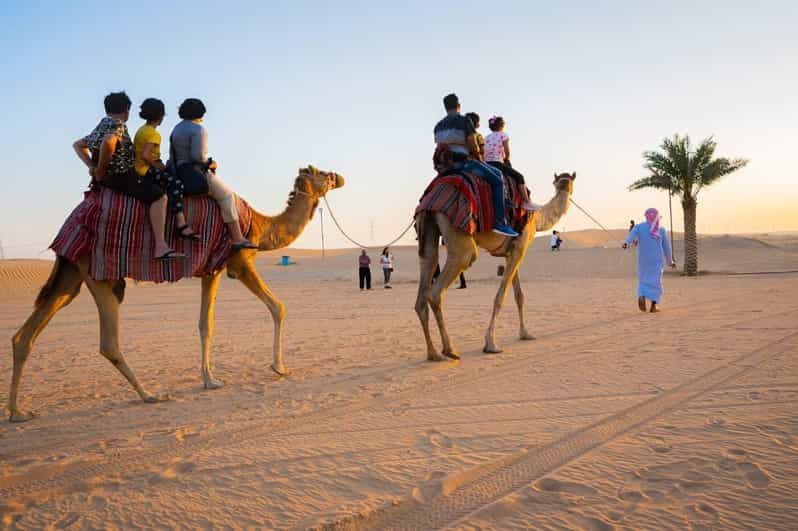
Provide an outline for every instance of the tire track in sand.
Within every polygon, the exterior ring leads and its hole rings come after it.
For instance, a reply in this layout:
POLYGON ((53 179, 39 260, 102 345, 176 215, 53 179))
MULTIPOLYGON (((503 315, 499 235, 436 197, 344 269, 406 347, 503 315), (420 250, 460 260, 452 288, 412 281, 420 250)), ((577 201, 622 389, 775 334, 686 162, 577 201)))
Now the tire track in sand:
MULTIPOLYGON (((143 450, 114 450, 107 453, 104 458, 93 461, 83 461, 60 467, 48 467, 31 471, 24 476, 8 477, 0 480, 0 499, 16 497, 45 492, 55 495, 91 482, 95 478, 99 478, 144 470, 156 463, 168 462, 186 455, 212 448, 239 446, 245 442, 281 433, 288 433, 304 426, 315 426, 332 422, 339 417, 365 411, 376 411, 387 408, 406 398, 412 398, 431 383, 423 381, 382 400, 360 401, 351 404, 320 409, 294 418, 282 418, 268 424, 260 420, 232 429, 193 437, 179 441, 170 441, 162 446, 143 450)), ((542 355, 510 360, 487 375, 480 373, 456 377, 449 381, 434 383, 438 391, 477 381, 482 382, 502 377, 532 363, 546 362, 560 357, 562 348, 573 349, 583 346, 591 346, 615 338, 617 334, 617 325, 628 321, 629 315, 637 315, 632 312, 598 323, 595 328, 611 327, 610 331, 601 337, 578 341, 542 355)), ((673 308, 667 315, 668 320, 677 321, 684 317, 677 311, 690 308, 695 312, 695 303, 673 308)), ((704 300, 702 306, 725 307, 733 297, 704 300)), ((564 357, 562 363, 573 363, 579 356, 564 357)), ((417 369, 422 365, 413 365, 410 369, 417 369)), ((594 328, 590 324, 582 328, 594 328)))
POLYGON ((543 477, 594 449, 680 407, 703 394, 750 371, 766 360, 779 354, 798 351, 798 333, 793 333, 756 350, 752 351, 656 397, 627 409, 542 447, 522 450, 509 456, 415 489, 411 495, 392 505, 380 509, 363 519, 346 519, 326 525, 323 529, 440 529, 456 525, 487 506, 543 477))

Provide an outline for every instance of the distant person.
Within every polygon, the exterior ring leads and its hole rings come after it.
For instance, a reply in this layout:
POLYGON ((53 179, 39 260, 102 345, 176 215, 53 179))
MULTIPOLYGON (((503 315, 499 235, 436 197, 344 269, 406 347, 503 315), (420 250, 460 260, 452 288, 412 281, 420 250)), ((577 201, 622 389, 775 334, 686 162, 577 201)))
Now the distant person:
MULTIPOLYGON (((635 221, 634 220, 630 220, 629 232, 630 232, 634 229, 635 225, 635 221)), ((637 242, 636 240, 631 243, 632 247, 636 247, 637 246, 637 242)))
POLYGON ((200 240, 199 235, 188 225, 184 213, 183 204, 185 192, 185 188, 181 179, 169 173, 161 158, 160 148, 162 143, 161 136, 157 129, 161 124, 165 115, 165 106, 161 100, 154 98, 147 98, 141 103, 139 116, 147 122, 137 130, 134 139, 134 147, 135 151, 134 166, 137 173, 141 178, 154 182, 167 192, 168 203, 170 210, 175 217, 175 232, 181 238, 192 241, 200 240))
MULTIPOLYGON (((466 289, 467 287, 466 278, 465 280, 464 272, 461 272, 459 276, 459 286, 455 289, 466 289)), ((437 280, 441 273, 440 265, 438 264, 435 271, 433 275, 433 284, 437 280)))
POLYGON ((561 243, 562 245, 563 240, 560 236, 558 231, 554 230, 551 237, 550 242, 551 252, 560 251, 561 243))
POLYGON ((485 139, 483 135, 479 132, 480 122, 480 116, 474 112, 470 112, 465 115, 471 122, 474 128, 475 132, 475 138, 480 155, 484 158, 485 154, 485 139))
POLYGON ((371 272, 370 270, 371 260, 365 249, 362 249, 361 254, 358 258, 359 272, 359 282, 360 290, 363 291, 364 289, 371 290, 371 272))
POLYGON ((650 312, 655 313, 659 311, 657 306, 661 301, 663 292, 662 279, 663 270, 666 263, 672 267, 676 268, 666 231, 660 224, 660 217, 658 211, 652 207, 645 211, 646 221, 636 224, 629 233, 627 238, 622 247, 626 250, 632 242, 636 241, 638 245, 638 306, 641 311, 646 312, 646 299, 651 302, 650 312))
POLYGON ((220 208, 223 220, 229 232, 233 250, 238 251, 242 249, 258 249, 257 245, 245 238, 240 227, 235 194, 231 188, 215 174, 219 164, 208 156, 208 133, 201 121, 207 110, 201 100, 194 98, 188 98, 180 105, 178 113, 182 120, 173 128, 170 139, 171 160, 177 176, 181 178, 184 184, 186 195, 208 195, 216 201, 220 208))
POLYGON ((151 179, 139 176, 134 167, 134 146, 127 129, 131 101, 125 92, 118 92, 107 95, 104 100, 105 116, 89 134, 73 143, 73 148, 80 159, 89 169, 89 173, 92 178, 91 187, 102 186, 136 199, 146 205, 155 241, 155 260, 167 260, 186 257, 182 254, 175 251, 166 243, 165 232, 167 205, 166 192, 151 179))
POLYGON ((513 179, 518 185, 523 201, 522 207, 529 211, 539 210, 539 207, 530 201, 528 190, 525 184, 525 179, 523 175, 512 167, 510 160, 510 137, 504 130, 505 124, 504 119, 500 116, 494 116, 489 119, 489 127, 492 131, 485 140, 484 153, 486 163, 498 169, 505 175, 513 179))
POLYGON ((392 287, 390 283, 392 273, 394 270, 394 257, 390 252, 388 247, 384 248, 380 257, 380 263, 383 271, 384 277, 384 289, 391 289, 392 287))
POLYGON ((485 163, 477 145, 474 126, 471 121, 460 113, 461 106, 458 97, 454 94, 449 94, 443 100, 447 115, 434 126, 434 138, 436 145, 434 160, 436 168, 442 173, 450 169, 468 172, 482 179, 491 185, 494 215, 493 232, 508 237, 515 238, 519 234, 506 223, 505 208, 505 193, 503 176, 499 170, 485 163))

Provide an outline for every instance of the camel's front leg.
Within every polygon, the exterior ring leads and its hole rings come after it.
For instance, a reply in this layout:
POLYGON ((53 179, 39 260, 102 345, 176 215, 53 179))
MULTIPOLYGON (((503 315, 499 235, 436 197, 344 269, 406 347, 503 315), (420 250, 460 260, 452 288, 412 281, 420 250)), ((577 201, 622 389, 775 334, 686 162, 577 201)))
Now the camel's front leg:
POLYGON ((261 279, 254 267, 253 263, 247 263, 241 266, 241 270, 238 277, 241 282, 266 305, 273 318, 274 327, 273 361, 271 368, 279 375, 285 375, 287 372, 283 361, 282 342, 282 329, 286 311, 284 304, 278 300, 261 279))
POLYGON ((223 386, 223 382, 214 379, 212 374, 211 353, 211 340, 214 329, 214 315, 216 295, 221 276, 221 272, 202 278, 202 286, 201 307, 199 323, 199 327, 201 344, 201 375, 203 383, 205 389, 216 389, 223 386))
POLYGON ((95 281, 85 276, 85 281, 94 299, 98 309, 100 324, 100 353, 111 362, 128 381, 139 395, 143 401, 150 403, 160 401, 159 398, 145 391, 139 383, 133 372, 127 364, 119 348, 119 311, 120 303, 113 291, 113 283, 105 281, 95 281))
POLYGON ((512 282, 514 291, 514 295, 519 314, 520 332, 520 340, 533 340, 536 338, 531 334, 529 333, 525 325, 524 312, 525 295, 523 293, 518 272, 516 272, 512 282))
POLYGON ((518 269, 525 254, 526 246, 522 244, 526 235, 522 235, 514 244, 506 258, 505 270, 497 293, 494 300, 493 310, 489 326, 486 333, 483 352, 488 353, 499 353, 503 351, 495 343, 495 324, 506 297, 508 287, 516 275, 518 269))

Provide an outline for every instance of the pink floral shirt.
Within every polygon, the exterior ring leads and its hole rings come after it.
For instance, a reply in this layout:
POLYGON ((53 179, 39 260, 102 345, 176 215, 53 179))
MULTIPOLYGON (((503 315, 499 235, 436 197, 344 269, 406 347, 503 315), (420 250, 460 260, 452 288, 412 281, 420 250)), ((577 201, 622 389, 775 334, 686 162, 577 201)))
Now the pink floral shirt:
POLYGON ((504 142, 509 140, 509 135, 502 131, 490 133, 485 139, 485 148, 484 157, 486 162, 496 161, 497 162, 504 162, 506 157, 504 150, 504 142))

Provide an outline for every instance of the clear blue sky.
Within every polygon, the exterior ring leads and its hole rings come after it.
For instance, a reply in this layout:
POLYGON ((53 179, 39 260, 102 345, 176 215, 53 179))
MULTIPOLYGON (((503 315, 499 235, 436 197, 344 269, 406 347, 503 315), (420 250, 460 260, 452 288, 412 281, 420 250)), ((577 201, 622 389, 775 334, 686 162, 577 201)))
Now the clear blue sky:
MULTIPOLYGON (((36 256, 47 245, 70 210, 79 202, 88 175, 71 150, 71 143, 92 129, 103 113, 102 98, 108 91, 125 89, 135 103, 129 126, 132 134, 140 124, 137 105, 148 96, 166 101, 165 138, 175 122, 177 105, 186 97, 199 97, 206 102, 211 154, 220 162, 220 175, 257 208, 270 214, 282 209, 298 167, 309 163, 344 174, 348 186, 329 195, 337 216, 356 238, 376 245, 393 237, 408 221, 421 192, 431 177, 432 126, 443 115, 441 96, 457 91, 466 111, 505 116, 512 141, 514 165, 525 173, 538 202, 550 197, 553 172, 577 170, 576 199, 607 226, 622 227, 649 206, 668 208, 664 194, 625 191, 628 184, 642 174, 640 154, 674 133, 688 133, 696 139, 716 134, 720 155, 750 157, 750 166, 704 192, 699 207, 700 232, 736 232, 798 229, 798 178, 793 157, 798 140, 798 1, 618 2, 502 2, 170 2, 165 6, 141 3, 7 1, 0 4, 0 44, 2 123, 0 142, 4 148, 5 191, 0 199, 0 236, 9 256, 36 256)), ((584 216, 573 209, 559 228, 573 230, 592 226, 584 216)), ((319 246, 318 216, 297 244, 306 248, 319 246)), ((328 224, 328 247, 347 246, 328 224)), ((678 209, 675 228, 682 227, 678 209)))

